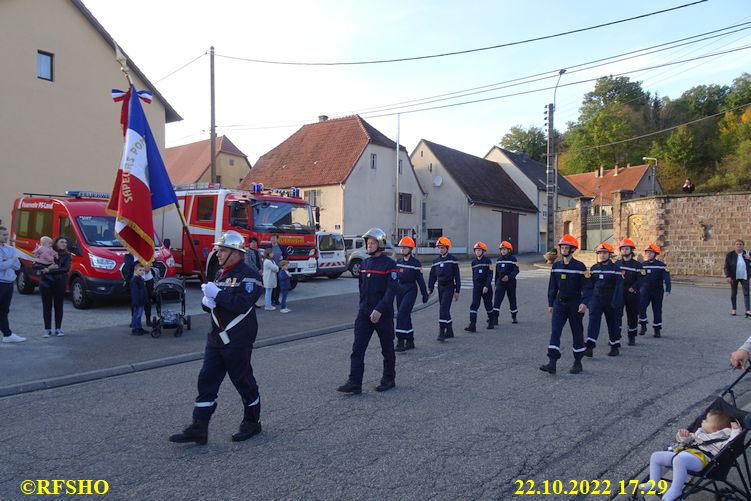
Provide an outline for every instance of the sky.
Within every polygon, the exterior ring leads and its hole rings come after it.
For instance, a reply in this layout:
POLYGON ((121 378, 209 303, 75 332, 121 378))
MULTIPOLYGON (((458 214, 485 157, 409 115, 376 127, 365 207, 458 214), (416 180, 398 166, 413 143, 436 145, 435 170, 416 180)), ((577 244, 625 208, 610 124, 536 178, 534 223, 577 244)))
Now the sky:
POLYGON ((638 70, 751 44, 751 24, 732 34, 589 69, 577 65, 751 21, 751 3, 747 0, 709 0, 692 6, 615 25, 554 38, 447 57, 382 64, 324 66, 271 65, 230 58, 304 62, 351 62, 414 57, 486 47, 567 32, 691 3, 697 0, 662 0, 622 2, 595 0, 477 1, 421 0, 401 1, 289 0, 277 2, 230 0, 130 0, 124 3, 107 0, 82 0, 92 13, 184 119, 166 126, 166 146, 175 146, 209 138, 210 118, 209 46, 215 46, 216 110, 217 135, 225 135, 247 155, 251 164, 307 123, 317 122, 319 114, 332 118, 357 113, 388 137, 397 139, 411 152, 422 138, 482 157, 513 125, 545 127, 545 106, 553 100, 559 69, 567 69, 555 92, 555 127, 563 132, 568 122, 576 121, 583 96, 593 89, 594 81, 577 82, 625 72, 651 93, 675 98, 695 85, 729 84, 751 66, 751 49, 643 71, 638 70), (507 88, 417 106, 391 105, 513 80, 507 88), (418 109, 489 98, 493 100, 423 111, 418 109), (528 83, 517 80, 543 73, 544 80, 528 83))

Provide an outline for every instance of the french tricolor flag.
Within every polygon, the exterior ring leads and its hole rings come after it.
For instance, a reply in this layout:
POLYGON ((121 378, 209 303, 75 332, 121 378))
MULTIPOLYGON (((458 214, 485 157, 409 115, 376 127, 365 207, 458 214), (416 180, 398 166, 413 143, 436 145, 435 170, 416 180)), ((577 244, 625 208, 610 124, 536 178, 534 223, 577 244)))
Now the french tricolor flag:
POLYGON ((129 90, 116 96, 113 90, 113 98, 117 101, 123 101, 121 120, 123 124, 125 139, 122 157, 107 210, 117 218, 115 229, 118 240, 143 264, 151 262, 155 252, 152 211, 178 202, 173 188, 139 99, 150 99, 150 92, 142 96, 132 85, 129 90))

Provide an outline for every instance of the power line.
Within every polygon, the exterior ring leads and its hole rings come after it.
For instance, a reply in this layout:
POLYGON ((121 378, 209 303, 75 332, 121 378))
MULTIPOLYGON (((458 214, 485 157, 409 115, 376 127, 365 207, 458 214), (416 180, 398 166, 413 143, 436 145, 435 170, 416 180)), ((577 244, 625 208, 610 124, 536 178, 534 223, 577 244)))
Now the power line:
POLYGON ((343 62, 303 62, 266 60, 225 55, 214 54, 218 57, 256 63, 282 65, 311 66, 336 66, 378 64, 421 60, 465 54, 513 46, 565 36, 623 23, 681 9, 703 3, 708 0, 698 0, 693 2, 674 7, 627 18, 569 31, 511 42, 485 47, 420 56, 389 59, 343 62))
POLYGON ((204 56, 209 52, 205 50, 205 52, 196 57, 183 65, 174 70, 162 77, 155 81, 154 80, 154 84, 158 83, 164 80, 185 68, 204 56))

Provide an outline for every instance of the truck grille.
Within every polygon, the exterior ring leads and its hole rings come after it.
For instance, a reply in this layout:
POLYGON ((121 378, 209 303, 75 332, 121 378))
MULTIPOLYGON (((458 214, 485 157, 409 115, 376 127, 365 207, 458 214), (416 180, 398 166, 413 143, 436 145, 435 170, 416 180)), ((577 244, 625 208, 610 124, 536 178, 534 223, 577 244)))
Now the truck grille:
POLYGON ((311 247, 298 247, 288 246, 286 249, 287 255, 290 257, 309 257, 310 253, 315 248, 311 247))

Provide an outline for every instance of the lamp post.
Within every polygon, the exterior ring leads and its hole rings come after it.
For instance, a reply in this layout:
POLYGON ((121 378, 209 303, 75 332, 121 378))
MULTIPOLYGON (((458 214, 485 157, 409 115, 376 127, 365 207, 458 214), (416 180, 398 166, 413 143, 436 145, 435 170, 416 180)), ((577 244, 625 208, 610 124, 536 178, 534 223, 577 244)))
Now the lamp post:
POLYGON ((652 166, 652 196, 656 195, 656 169, 658 161, 658 159, 654 157, 643 157, 643 161, 654 161, 654 164, 652 166))
POLYGON ((555 220, 555 211, 557 208, 557 162, 554 166, 555 152, 554 125, 554 114, 557 90, 559 84, 562 76, 566 71, 566 69, 561 69, 554 89, 553 103, 547 104, 548 123, 546 169, 546 180, 547 222, 546 228, 547 240, 546 246, 549 250, 553 246, 554 242, 555 220))

